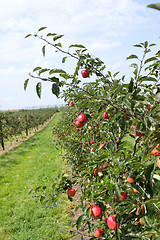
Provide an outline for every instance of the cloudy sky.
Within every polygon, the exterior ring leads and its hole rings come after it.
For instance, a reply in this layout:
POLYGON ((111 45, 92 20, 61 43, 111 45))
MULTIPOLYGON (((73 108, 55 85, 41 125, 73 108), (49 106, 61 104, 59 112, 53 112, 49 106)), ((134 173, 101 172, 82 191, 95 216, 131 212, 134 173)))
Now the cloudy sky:
MULTIPOLYGON (((157 44, 154 50, 158 50, 160 45, 160 12, 146 7, 148 4, 155 3, 151 0, 60 0, 1 0, 0 15, 0 52, 1 56, 0 61, 0 110, 17 109, 36 106, 58 105, 63 103, 62 100, 58 100, 52 95, 48 84, 43 84, 42 99, 38 98, 35 92, 36 80, 30 80, 27 91, 23 90, 24 81, 28 78, 28 73, 37 66, 56 68, 66 68, 61 62, 61 57, 50 48, 46 53, 46 58, 43 58, 41 50, 43 43, 36 38, 24 38, 27 34, 36 32, 40 27, 47 26, 47 32, 53 32, 65 35, 63 39, 64 46, 68 46, 75 43, 85 45, 90 53, 102 59, 110 72, 120 71, 122 75, 130 71, 129 66, 130 62, 126 61, 126 57, 133 53, 139 54, 141 57, 141 52, 137 52, 133 47, 134 44, 146 41, 157 44)), ((75 69, 74 61, 67 63, 66 67, 75 69)))

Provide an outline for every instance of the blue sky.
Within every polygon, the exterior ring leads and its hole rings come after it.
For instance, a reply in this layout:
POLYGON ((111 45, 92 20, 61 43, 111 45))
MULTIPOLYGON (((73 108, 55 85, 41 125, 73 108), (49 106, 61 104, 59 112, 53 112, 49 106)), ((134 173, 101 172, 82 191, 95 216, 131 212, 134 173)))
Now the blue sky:
POLYGON ((40 100, 35 93, 36 80, 30 80, 27 91, 23 90, 24 81, 28 78, 28 73, 37 66, 56 68, 74 69, 75 66, 73 61, 68 61, 66 66, 61 63, 62 56, 53 52, 51 48, 47 49, 47 55, 44 59, 41 52, 42 42, 35 38, 24 38, 27 34, 36 32, 40 27, 47 26, 47 32, 55 32, 59 34, 64 34, 63 43, 65 47, 76 43, 85 45, 90 53, 104 61, 109 71, 113 72, 120 71, 121 75, 131 75, 131 70, 129 67, 130 62, 126 61, 126 57, 133 53, 139 54, 141 57, 141 52, 133 48, 133 44, 146 41, 157 44, 153 51, 159 50, 160 42, 160 11, 155 10, 145 7, 149 4, 156 3, 151 0, 75 0, 6 0, 1 2, 0 15, 0 51, 1 55, 0 62, 0 110, 17 109, 35 106, 60 105, 64 102, 51 94, 50 87, 48 83, 43 84, 42 95, 40 100))

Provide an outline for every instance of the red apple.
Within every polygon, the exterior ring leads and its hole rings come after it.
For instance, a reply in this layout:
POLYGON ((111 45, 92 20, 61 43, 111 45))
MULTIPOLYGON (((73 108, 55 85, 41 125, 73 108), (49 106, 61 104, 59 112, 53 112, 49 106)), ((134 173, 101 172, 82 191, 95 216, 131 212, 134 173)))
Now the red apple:
POLYGON ((121 196, 122 200, 126 200, 127 198, 127 193, 125 191, 121 193, 121 196))
POLYGON ((144 223, 142 222, 138 222, 142 225, 144 225, 144 223))
POLYGON ((96 177, 100 169, 101 168, 98 168, 94 170, 94 176, 96 177))
POLYGON ((103 150, 105 146, 103 142, 102 142, 99 147, 102 151, 103 150))
POLYGON ((90 140, 90 144, 92 144, 96 142, 94 140, 90 140))
POLYGON ((132 187, 131 190, 132 193, 134 194, 138 194, 140 192, 138 190, 132 187))
POLYGON ((67 196, 73 197, 75 194, 75 189, 69 189, 67 193, 69 195, 67 196))
POLYGON ((138 129, 137 131, 137 124, 134 129, 134 132, 136 136, 144 136, 146 134, 142 132, 141 133, 138 129))
POLYGON ((123 175, 123 179, 126 179, 128 174, 130 173, 128 172, 127 172, 123 175))
POLYGON ((107 219, 106 221, 109 228, 111 229, 115 229, 117 225, 116 221, 115 220, 116 214, 112 214, 114 215, 110 215, 107 219))
POLYGON ((79 125, 80 124, 78 120, 76 119, 74 123, 75 125, 79 125))
POLYGON ((71 102, 69 102, 69 106, 72 107, 74 106, 74 104, 71 100, 71 102))
POLYGON ((146 213, 145 212, 145 207, 143 206, 142 205, 141 210, 142 214, 146 213))
POLYGON ((157 161, 157 165, 160 169, 160 158, 158 158, 157 161))
POLYGON ((134 183, 134 181, 132 177, 128 177, 127 182, 130 183, 134 183))
POLYGON ((104 218, 105 223, 107 224, 107 218, 104 218))
POLYGON ((92 148, 91 148, 90 152, 95 152, 97 150, 92 148))
POLYGON ((99 228, 97 230, 96 228, 94 235, 96 236, 94 237, 100 238, 103 234, 104 233, 103 229, 99 228))
POLYGON ((79 122, 77 119, 75 122, 75 125, 77 125, 77 128, 80 128, 84 126, 85 124, 85 122, 79 122))
POLYGON ((82 69, 81 74, 83 78, 88 78, 89 76, 89 71, 87 70, 83 70, 82 69))
POLYGON ((109 119, 108 112, 106 111, 104 111, 102 115, 102 118, 105 119, 109 119))
POLYGON ((159 144, 152 150, 151 154, 154 156, 160 156, 160 150, 157 149, 157 146, 158 148, 160 144, 159 144))
POLYGON ((97 206, 93 206, 92 208, 91 206, 91 215, 96 219, 101 217, 102 215, 102 211, 101 207, 97 206))
POLYGON ((149 105, 145 107, 148 109, 146 110, 150 111, 153 107, 149 105))
POLYGON ((57 139, 61 138, 61 135, 57 135, 57 139))
POLYGON ((77 117, 77 121, 81 123, 84 122, 82 123, 86 122, 85 123, 87 122, 87 118, 86 115, 82 114, 81 114, 77 117))
POLYGON ((91 182, 90 179, 87 179, 87 183, 89 184, 91 182))
POLYGON ((117 196, 116 195, 117 201, 123 200, 126 200, 127 198, 127 194, 124 190, 124 192, 121 192, 121 199, 117 196))
MULTIPOLYGON (((108 166, 105 162, 104 166, 101 167, 102 172, 106 166, 108 166)), ((106 171, 107 170, 103 171, 106 172, 106 171)))

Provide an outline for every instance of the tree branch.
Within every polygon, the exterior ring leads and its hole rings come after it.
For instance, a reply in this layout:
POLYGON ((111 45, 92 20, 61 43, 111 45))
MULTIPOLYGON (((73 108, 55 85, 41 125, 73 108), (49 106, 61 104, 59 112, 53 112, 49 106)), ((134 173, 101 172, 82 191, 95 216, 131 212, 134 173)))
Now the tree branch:
POLYGON ((135 139, 135 141, 133 151, 131 155, 131 158, 133 158, 135 154, 136 150, 137 143, 139 138, 141 137, 137 136, 135 139))

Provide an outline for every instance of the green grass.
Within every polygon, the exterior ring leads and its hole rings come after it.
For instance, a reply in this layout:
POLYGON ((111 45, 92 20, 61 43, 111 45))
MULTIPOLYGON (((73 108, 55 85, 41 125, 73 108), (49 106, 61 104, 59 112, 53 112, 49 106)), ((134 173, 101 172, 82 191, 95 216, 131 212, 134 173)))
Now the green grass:
POLYGON ((60 197, 57 208, 50 208, 46 211, 44 211, 44 205, 40 203, 39 198, 33 199, 28 197, 28 193, 32 188, 34 189, 39 186, 51 185, 53 181, 53 177, 57 177, 57 175, 67 168, 58 151, 52 143, 53 138, 51 134, 52 124, 57 122, 59 117, 59 112, 54 119, 42 130, 14 149, 0 157, 0 239, 30 240, 33 239, 37 240, 41 239, 45 240, 52 239, 60 240, 65 239, 71 239, 68 229, 69 229, 69 223, 71 219, 71 215, 68 208, 68 201, 66 195, 64 194, 60 197))

